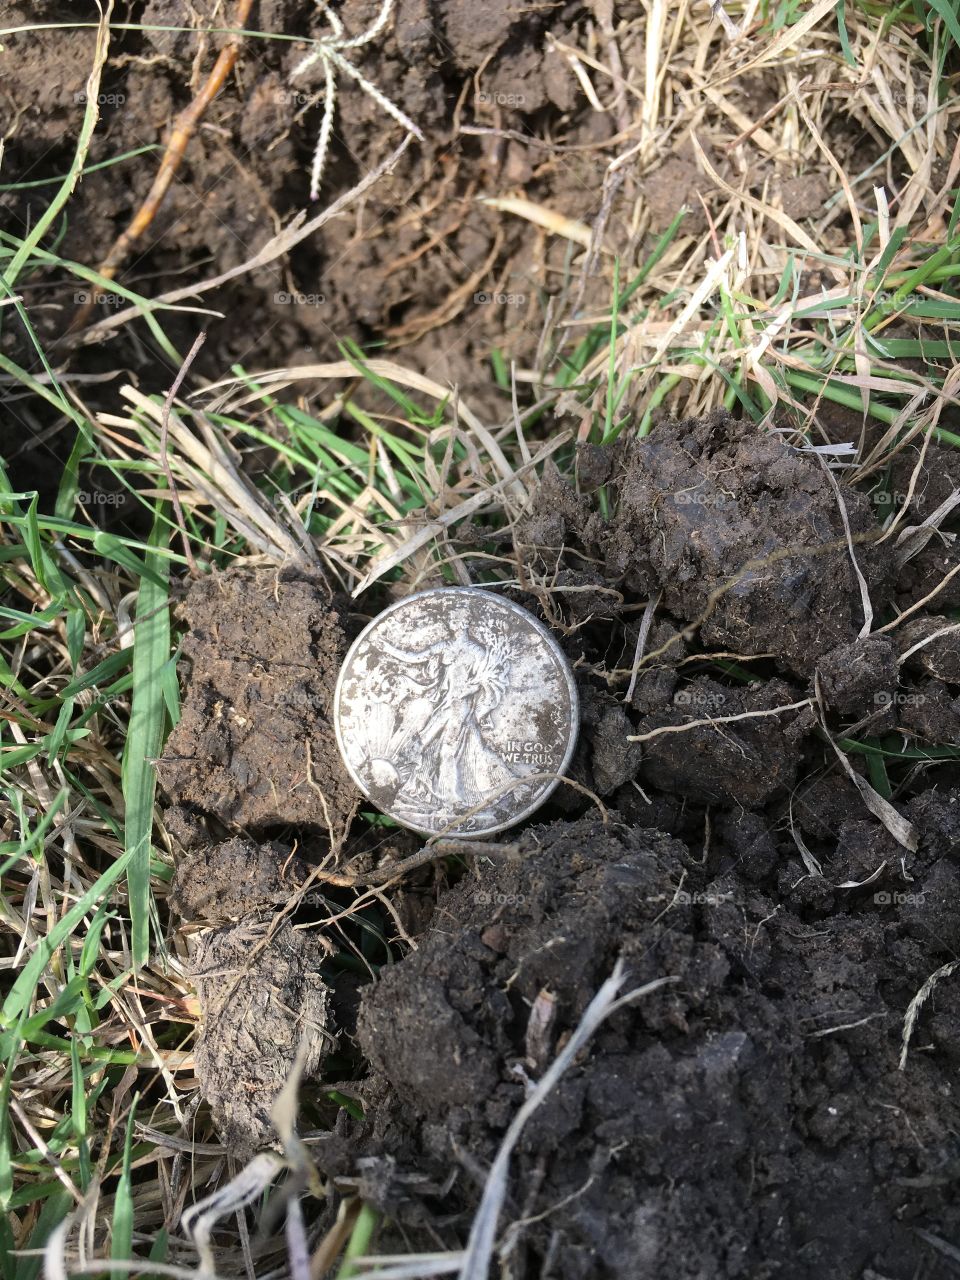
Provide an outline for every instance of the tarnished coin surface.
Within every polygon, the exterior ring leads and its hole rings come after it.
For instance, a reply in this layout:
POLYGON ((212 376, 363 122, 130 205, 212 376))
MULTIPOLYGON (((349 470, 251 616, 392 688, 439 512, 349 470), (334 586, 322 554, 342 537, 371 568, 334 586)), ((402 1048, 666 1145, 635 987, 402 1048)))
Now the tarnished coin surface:
POLYGON ((571 760, 579 723, 578 695, 567 660, 549 631, 525 609, 484 589, 453 587, 419 592, 387 608, 367 626, 348 651, 335 690, 334 713, 337 742, 349 773, 374 806, 404 825, 426 834, 479 836, 505 829, 529 815, 547 798, 571 760))

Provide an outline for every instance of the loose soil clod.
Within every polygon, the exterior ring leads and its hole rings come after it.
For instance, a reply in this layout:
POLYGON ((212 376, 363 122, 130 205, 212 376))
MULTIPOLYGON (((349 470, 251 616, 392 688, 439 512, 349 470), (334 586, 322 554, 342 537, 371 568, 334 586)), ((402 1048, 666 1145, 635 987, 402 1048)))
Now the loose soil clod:
POLYGON ((276 1140, 270 1111, 303 1048, 302 1070, 308 1078, 316 1073, 322 1059, 335 1046, 336 1038, 328 1026, 329 990, 318 969, 327 953, 315 933, 297 930, 287 919, 278 924, 247 921, 205 932, 197 947, 192 966, 200 1008, 201 1028, 195 1051, 197 1074, 213 1118, 227 1145, 242 1157, 276 1140))
POLYGON ((340 617, 323 582, 272 569, 243 570, 199 580, 190 590, 181 609, 190 628, 182 650, 191 665, 181 719, 170 736, 158 768, 161 782, 172 802, 196 808, 230 826, 251 829, 284 824, 344 831, 360 799, 340 760, 332 730, 332 694, 346 645, 340 617))
POLYGON ((318 967, 328 953, 317 933, 299 931, 280 912, 310 875, 304 859, 274 843, 259 845, 249 839, 235 838, 216 845, 202 844, 179 857, 170 891, 171 905, 186 924, 204 931, 190 942, 190 975, 196 987, 200 1011, 200 1027, 195 1056, 199 1085, 225 1142, 242 1156, 276 1140, 270 1112, 304 1044, 302 1070, 311 1077, 337 1040, 330 1026, 329 993, 318 967))
MULTIPOLYGON (((699 627, 703 645, 747 655, 772 654, 784 670, 801 676, 809 672, 813 661, 842 643, 853 642, 864 622, 863 605, 846 540, 838 499, 823 468, 810 456, 802 456, 774 436, 720 412, 619 448, 611 485, 617 517, 607 525, 589 507, 569 502, 557 512, 554 493, 546 494, 548 506, 525 523, 521 541, 554 554, 570 546, 600 566, 581 575, 642 600, 662 592, 663 609, 681 621, 699 627)), ((849 489, 843 493, 858 562, 872 592, 890 588, 890 554, 873 546, 880 533, 869 499, 849 489)))
POLYGON ((170 891, 170 904, 187 923, 199 919, 212 923, 240 920, 282 907, 305 882, 310 869, 301 857, 274 843, 261 845, 249 839, 235 838, 217 845, 203 845, 178 859, 170 891))

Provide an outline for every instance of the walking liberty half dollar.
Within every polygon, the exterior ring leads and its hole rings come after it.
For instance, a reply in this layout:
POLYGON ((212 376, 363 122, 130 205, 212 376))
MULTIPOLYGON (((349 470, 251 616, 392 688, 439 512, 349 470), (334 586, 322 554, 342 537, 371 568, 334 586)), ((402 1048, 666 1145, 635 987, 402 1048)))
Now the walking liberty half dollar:
POLYGON ((525 609, 484 589, 452 587, 419 592, 387 608, 367 626, 349 649, 339 676, 333 701, 337 742, 350 775, 376 807, 409 828, 430 835, 481 836, 508 828, 534 812, 554 789, 572 758, 579 722, 578 694, 567 659, 548 630, 525 609))

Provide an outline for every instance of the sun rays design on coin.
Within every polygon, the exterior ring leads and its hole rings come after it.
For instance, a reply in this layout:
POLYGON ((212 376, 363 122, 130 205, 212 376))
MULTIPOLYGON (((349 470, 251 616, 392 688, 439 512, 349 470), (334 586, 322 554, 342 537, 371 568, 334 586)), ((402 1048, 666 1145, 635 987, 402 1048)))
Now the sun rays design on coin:
POLYGON ((484 589, 450 587, 419 592, 387 608, 366 627, 348 651, 335 689, 334 718, 337 742, 349 774, 376 807, 405 826, 428 835, 482 836, 513 826, 536 810, 554 789, 573 755, 580 718, 576 684, 563 652, 549 631, 525 609, 484 589))

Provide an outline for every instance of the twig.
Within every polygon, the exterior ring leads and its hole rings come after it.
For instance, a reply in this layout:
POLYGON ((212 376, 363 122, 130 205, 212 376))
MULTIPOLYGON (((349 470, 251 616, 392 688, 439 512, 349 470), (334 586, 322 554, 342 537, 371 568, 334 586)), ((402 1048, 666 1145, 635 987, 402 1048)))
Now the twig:
POLYGON ((863 639, 869 636, 873 622, 874 612, 870 598, 868 585, 857 560, 845 501, 836 478, 821 454, 817 452, 816 457, 833 489, 837 500, 851 562, 858 582, 864 613, 864 622, 857 639, 863 639))
MULTIPOLYGON (((228 40, 221 51, 212 70, 197 96, 176 118, 159 168, 147 196, 128 226, 117 239, 98 269, 99 274, 107 279, 113 280, 133 246, 152 223, 163 201, 170 184, 182 161, 188 144, 205 112, 222 88, 236 61, 241 41, 241 29, 245 27, 254 0, 238 0, 235 25, 238 29, 228 40)), ((87 301, 71 322, 69 331, 74 332, 84 326, 100 294, 94 286, 87 301)))
POLYGON ((814 685, 821 730, 836 755, 843 770, 859 792, 867 808, 885 827, 895 840, 910 852, 916 852, 919 846, 919 836, 916 829, 886 798, 882 796, 853 768, 847 756, 836 743, 827 726, 825 706, 822 693, 819 670, 814 671, 814 685))
POLYGON ((624 697, 624 703, 630 704, 634 693, 647 640, 655 612, 663 592, 659 592, 656 597, 648 600, 644 609, 639 630, 630 682, 624 697))
POLYGON ((489 856, 517 857, 521 846, 517 843, 485 843, 475 840, 446 839, 441 842, 426 846, 416 853, 396 862, 368 873, 332 872, 315 870, 309 880, 339 887, 369 888, 385 884, 405 874, 440 858, 463 853, 481 854, 489 856))
MULTIPOLYGON (((251 257, 213 277, 168 291, 148 301, 150 308, 154 309, 197 297, 237 278, 269 264, 315 233, 324 224, 334 218, 393 168, 410 144, 409 134, 391 154, 322 212, 307 220, 303 212, 296 214, 290 223, 274 236, 251 257)), ((98 320, 85 335, 85 340, 93 340, 137 317, 140 313, 141 307, 134 305, 120 310, 98 320)))
POLYGON ((943 578, 936 587, 925 596, 906 609, 890 622, 879 628, 874 634, 878 635, 893 629, 910 616, 929 603, 933 598, 939 594, 948 583, 960 570, 960 564, 956 564, 943 578))

